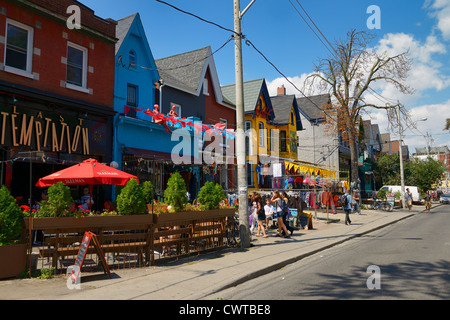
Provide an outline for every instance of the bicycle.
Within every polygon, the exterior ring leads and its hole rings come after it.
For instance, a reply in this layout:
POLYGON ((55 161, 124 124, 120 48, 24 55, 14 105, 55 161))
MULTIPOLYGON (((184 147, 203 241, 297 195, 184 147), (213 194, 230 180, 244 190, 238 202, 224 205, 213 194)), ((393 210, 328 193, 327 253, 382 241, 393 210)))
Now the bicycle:
POLYGON ((372 204, 371 203, 372 209, 376 210, 380 209, 381 210, 390 212, 393 211, 393 207, 390 203, 386 202, 381 202, 374 198, 372 204))
POLYGON ((239 213, 237 212, 236 211, 234 216, 230 216, 228 222, 229 223, 228 227, 228 244, 231 246, 237 246, 239 237, 239 213))

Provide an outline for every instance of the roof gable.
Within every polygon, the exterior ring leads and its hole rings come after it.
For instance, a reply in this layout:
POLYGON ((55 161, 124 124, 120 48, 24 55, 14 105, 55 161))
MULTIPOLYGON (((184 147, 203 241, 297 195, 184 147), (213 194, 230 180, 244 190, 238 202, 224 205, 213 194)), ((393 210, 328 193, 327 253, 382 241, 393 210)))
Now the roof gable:
POLYGON ((308 121, 312 121, 324 119, 323 110, 324 105, 330 104, 331 102, 329 94, 321 94, 323 95, 309 96, 311 97, 296 98, 297 102, 300 113, 303 114, 308 121))
POLYGON ((208 87, 213 89, 217 103, 222 103, 223 99, 219 81, 215 64, 210 46, 209 46, 192 51, 179 54, 156 60, 156 64, 164 84, 198 96, 202 93, 203 81, 206 77, 206 73, 209 71, 212 83, 208 87))
MULTIPOLYGON (((125 50, 129 50, 126 45, 131 37, 136 37, 139 39, 143 49, 145 53, 145 63, 144 67, 148 70, 155 72, 157 74, 156 66, 155 61, 146 36, 139 13, 134 14, 124 18, 117 21, 116 32, 116 36, 118 40, 116 44, 116 52, 115 50, 116 57, 124 54, 128 54, 128 52, 122 52, 125 50)), ((142 65, 142 61, 140 64, 138 60, 138 65, 142 65)), ((159 78, 159 74, 157 77, 159 78)))
MULTIPOLYGON (((264 78, 244 82, 244 109, 245 113, 250 113, 254 112, 260 98, 262 94, 269 109, 273 109, 266 83, 264 78)), ((236 106, 236 88, 235 84, 231 84, 222 87, 222 93, 225 100, 226 100, 236 106)))
POLYGON ((296 117, 296 126, 297 131, 303 130, 303 128, 298 107, 297 100, 294 95, 281 95, 277 96, 271 97, 271 99, 275 115, 274 124, 283 125, 290 123, 290 116, 293 109, 296 117))

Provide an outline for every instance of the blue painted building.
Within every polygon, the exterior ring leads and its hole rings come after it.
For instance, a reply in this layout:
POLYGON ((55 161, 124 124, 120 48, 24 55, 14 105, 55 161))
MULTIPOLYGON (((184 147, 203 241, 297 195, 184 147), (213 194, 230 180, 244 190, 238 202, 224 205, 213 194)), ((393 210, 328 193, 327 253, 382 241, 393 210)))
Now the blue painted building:
MULTIPOLYGON (((156 192, 161 196, 164 189, 167 171, 165 167, 171 163, 171 152, 179 141, 171 141, 171 135, 166 132, 163 126, 154 122, 153 118, 144 113, 148 109, 153 110, 153 106, 159 102, 159 89, 160 77, 138 12, 117 21, 116 33, 117 41, 115 55, 116 60, 114 108, 116 112, 114 126, 113 160, 118 163, 118 168, 127 172, 137 175, 141 182, 148 180, 152 181, 156 192)), ((190 155, 191 151, 186 149, 184 153, 190 155)))

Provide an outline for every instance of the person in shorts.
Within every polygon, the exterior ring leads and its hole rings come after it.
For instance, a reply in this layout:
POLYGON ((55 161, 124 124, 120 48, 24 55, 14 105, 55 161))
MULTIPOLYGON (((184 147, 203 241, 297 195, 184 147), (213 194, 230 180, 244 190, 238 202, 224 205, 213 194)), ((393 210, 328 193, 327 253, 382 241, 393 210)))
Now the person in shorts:
POLYGON ((427 191, 427 192, 424 198, 425 202, 425 208, 427 213, 430 213, 431 205, 431 196, 430 191, 427 191))
POLYGON ((406 189, 405 198, 406 202, 408 209, 409 207, 409 212, 411 212, 412 206, 412 193, 411 193, 409 188, 406 189))

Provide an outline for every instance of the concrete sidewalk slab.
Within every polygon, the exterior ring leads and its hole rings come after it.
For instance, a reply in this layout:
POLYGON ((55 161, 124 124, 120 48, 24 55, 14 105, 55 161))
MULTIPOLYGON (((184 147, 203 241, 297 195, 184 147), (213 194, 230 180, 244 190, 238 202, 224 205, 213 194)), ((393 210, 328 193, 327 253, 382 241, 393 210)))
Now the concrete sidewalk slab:
POLYGON ((0 299, 58 299, 83 300, 88 299, 125 300, 129 299, 138 300, 144 299, 153 300, 196 300, 208 297, 212 297, 214 293, 276 270, 320 251, 402 220, 422 211, 423 207, 414 207, 412 213, 405 210, 397 210, 390 212, 363 210, 361 215, 353 213, 350 217, 352 221, 351 225, 344 225, 344 213, 328 214, 328 223, 326 213, 317 212, 317 220, 313 220, 313 230, 298 230, 288 239, 275 236, 276 231, 271 231, 268 238, 253 237, 251 248, 244 250, 237 248, 230 248, 215 252, 181 260, 160 266, 132 269, 114 270, 112 280, 102 274, 82 274, 81 283, 81 290, 69 290, 66 285, 67 276, 57 276, 51 280, 23 279, 0 281, 0 299))

